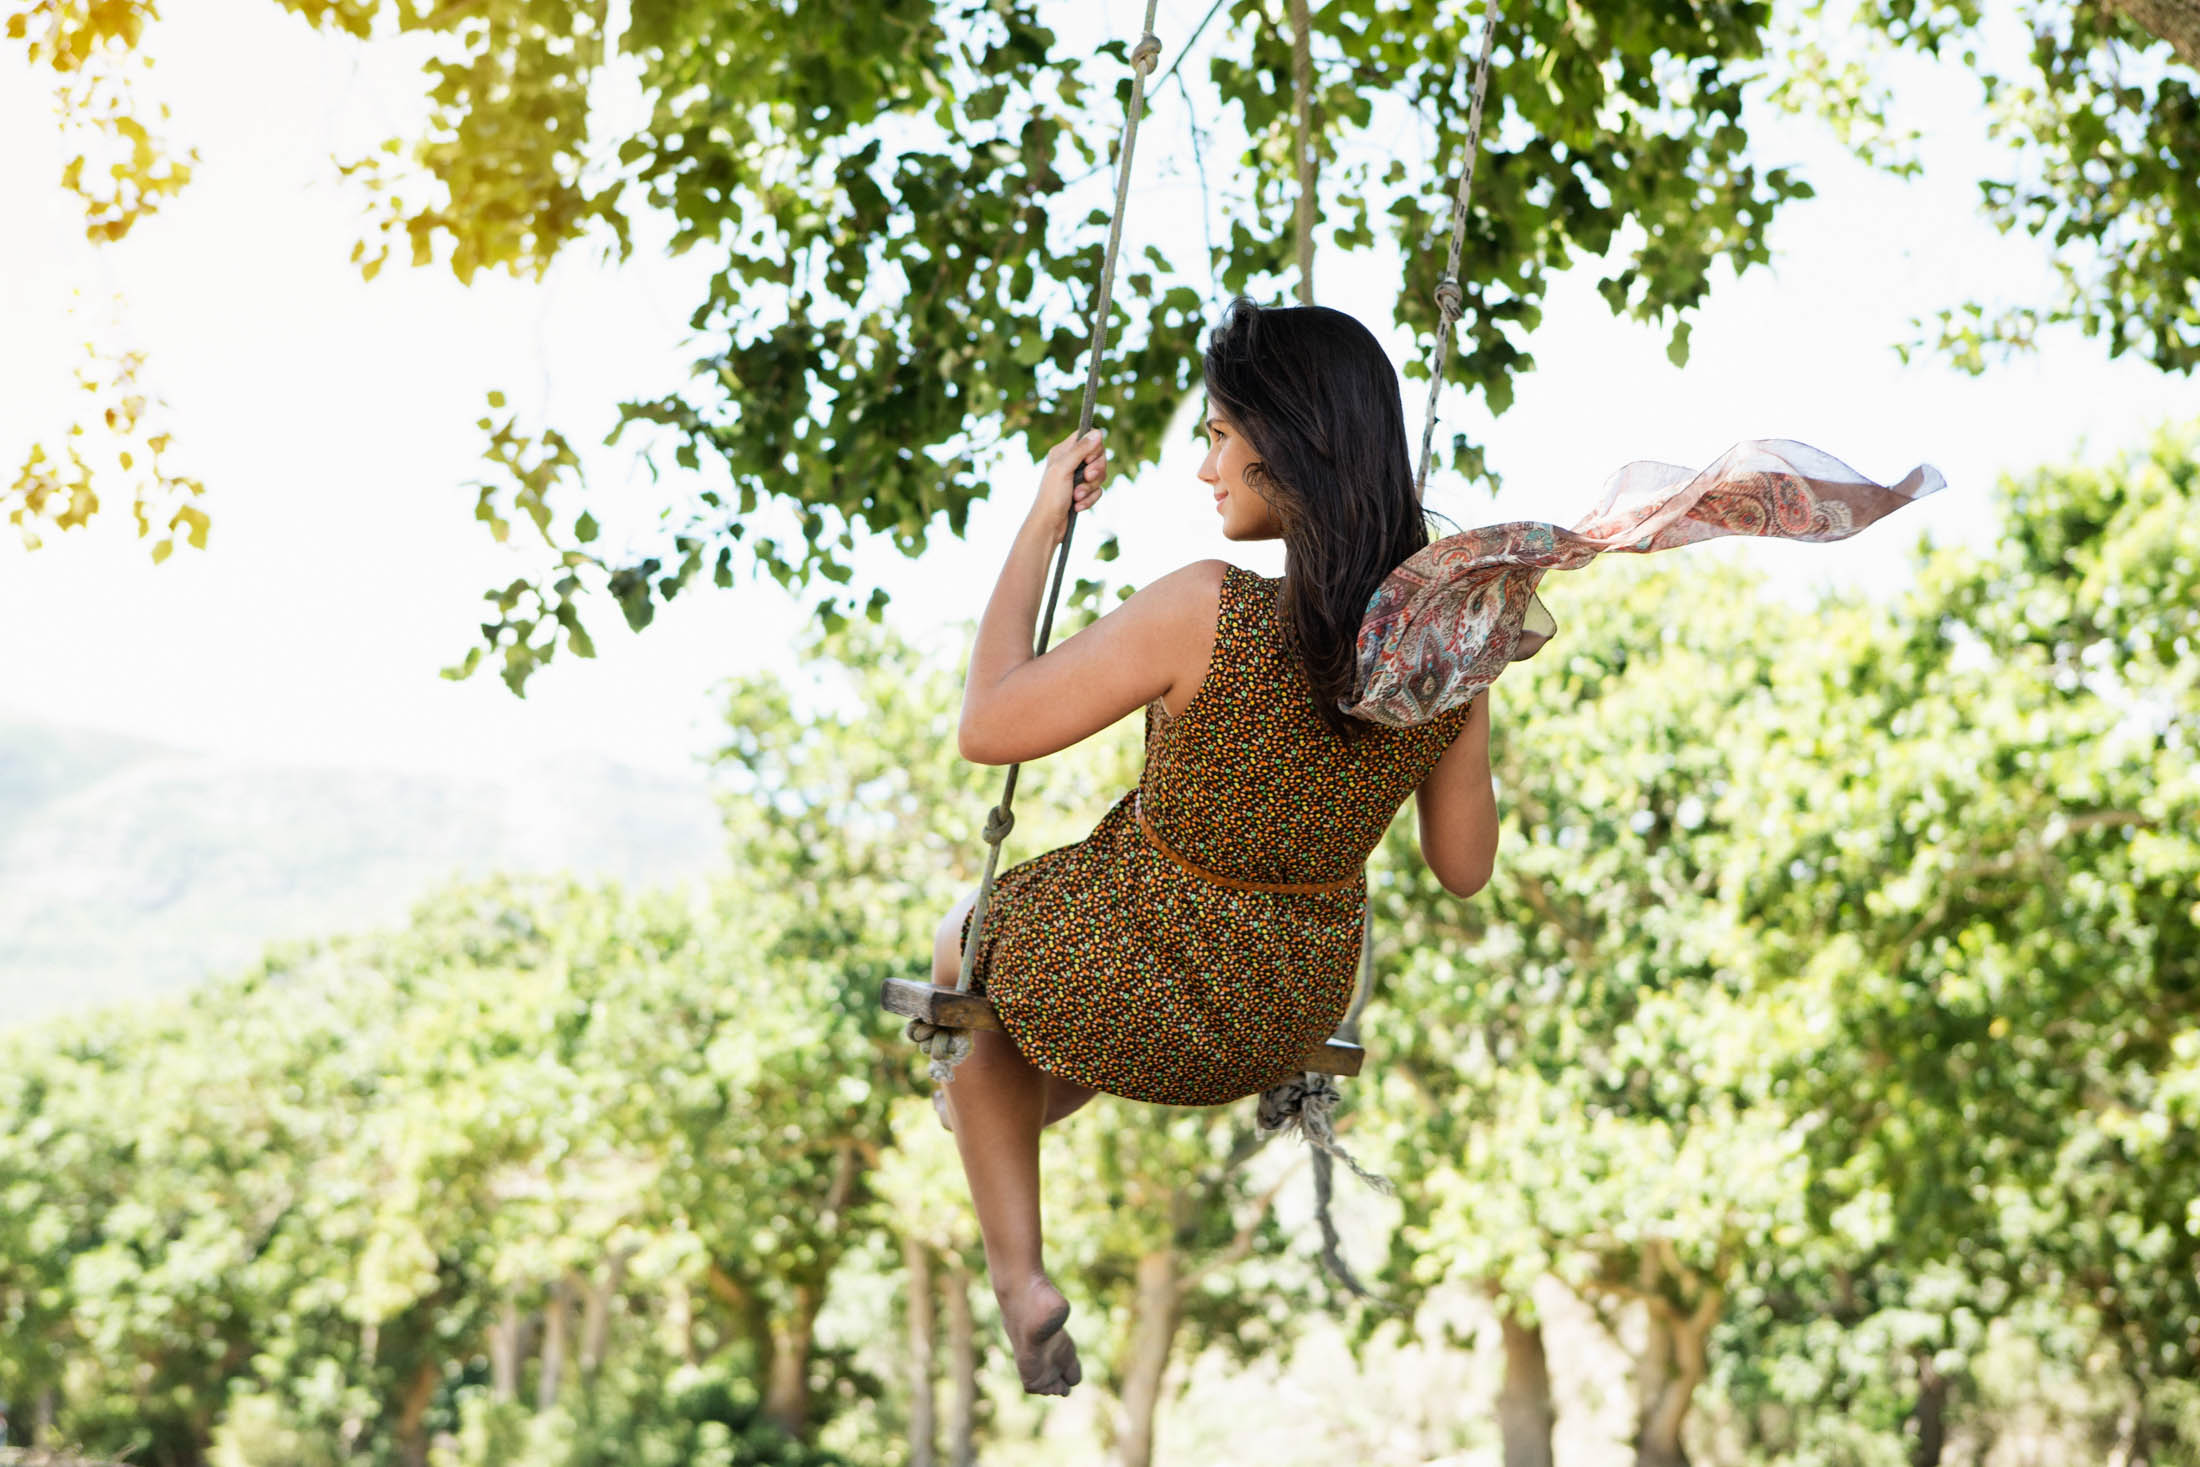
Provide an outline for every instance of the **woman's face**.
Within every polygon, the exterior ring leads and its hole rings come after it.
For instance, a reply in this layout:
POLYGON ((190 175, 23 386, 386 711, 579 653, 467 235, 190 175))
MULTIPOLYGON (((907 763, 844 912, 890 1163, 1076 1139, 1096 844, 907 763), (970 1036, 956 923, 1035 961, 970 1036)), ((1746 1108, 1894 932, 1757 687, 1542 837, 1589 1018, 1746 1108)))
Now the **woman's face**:
POLYGON ((1246 470, 1259 462, 1249 443, 1220 409, 1210 409, 1205 425, 1210 447, 1197 475, 1213 492, 1225 538, 1235 541, 1274 539, 1282 534, 1272 508, 1246 480, 1246 470))

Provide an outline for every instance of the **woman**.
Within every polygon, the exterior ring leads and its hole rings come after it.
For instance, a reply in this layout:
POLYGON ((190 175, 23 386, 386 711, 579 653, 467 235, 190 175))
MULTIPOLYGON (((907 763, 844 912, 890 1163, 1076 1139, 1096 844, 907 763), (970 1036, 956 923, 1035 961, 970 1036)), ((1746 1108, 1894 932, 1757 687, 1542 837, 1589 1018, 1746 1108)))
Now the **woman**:
MULTIPOLYGON (((1255 1094, 1292 1076, 1305 1053, 1330 1033, 1348 1007, 1363 936, 1364 863, 1408 794, 1417 796, 1421 854, 1447 892, 1468 897, 1488 880, 1497 844, 1486 697, 1407 729, 1347 718, 1360 622, 1378 584, 1430 540, 1412 474, 1397 376, 1373 335, 1351 317, 1323 308, 1262 309, 1240 299, 1227 310, 1204 355, 1210 446, 1198 477, 1212 489, 1227 539, 1285 541, 1285 575, 1265 578, 1220 560, 1201 560, 1162 577, 1086 629, 1036 658, 1031 653, 1043 577, 1071 513, 1097 504, 1108 470, 1102 434, 1066 440, 1049 452, 1037 496, 977 629, 958 734, 962 755, 988 765, 1041 759, 1144 709, 1147 764, 1141 779, 1085 840, 1000 873, 975 974, 1007 1031, 974 1033, 975 1050, 943 1091, 981 1225, 990 1275, 1027 1392, 1064 1395, 1082 1377, 1063 1299, 1042 1266, 1037 1135, 1100 1091, 1163 1104, 1210 1106, 1255 1094)), ((939 926, 933 981, 954 986, 975 893, 939 926)))

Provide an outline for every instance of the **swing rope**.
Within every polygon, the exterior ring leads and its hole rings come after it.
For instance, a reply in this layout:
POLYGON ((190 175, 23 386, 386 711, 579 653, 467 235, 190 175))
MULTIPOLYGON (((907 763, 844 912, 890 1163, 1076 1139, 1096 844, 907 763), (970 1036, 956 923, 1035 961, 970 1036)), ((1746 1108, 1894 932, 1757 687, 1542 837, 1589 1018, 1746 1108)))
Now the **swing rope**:
MULTIPOLYGON (((1367 1170, 1336 1141, 1331 1118, 1343 1098, 1335 1081, 1326 1074, 1309 1071, 1262 1095, 1256 1123, 1264 1133, 1295 1129, 1313 1150, 1318 1221, 1323 1235, 1322 1261, 1349 1291, 1364 1298, 1373 1297, 1344 1264, 1330 1211, 1331 1161, 1340 1162, 1373 1189, 1388 1196, 1392 1189, 1388 1180, 1367 1170)), ((1445 268, 1433 295, 1440 317, 1430 364, 1430 384, 1415 482, 1417 501, 1425 491, 1445 365, 1454 325, 1462 313, 1464 301, 1459 272, 1486 97, 1488 74, 1500 12, 1499 0, 1486 0, 1485 21, 1471 95, 1464 172, 1451 209, 1449 245, 1445 268)), ((1364 915, 1361 969, 1351 1006, 1336 1032, 1336 1039, 1357 1045, 1360 1017, 1373 991, 1371 910, 1364 915)))
POLYGON ((1424 490, 1431 461, 1433 436, 1437 422, 1439 398, 1454 325, 1463 311, 1463 293, 1459 273, 1470 197, 1478 154, 1489 68, 1500 11, 1499 0, 1488 0, 1478 63, 1472 87, 1464 172, 1451 211, 1451 228, 1446 266, 1433 295, 1441 317, 1429 372, 1430 385, 1415 480, 1417 499, 1424 490))
MULTIPOLYGON (((1126 215, 1138 129, 1144 106, 1147 80, 1163 49, 1154 29, 1159 0, 1147 0, 1141 36, 1128 55, 1134 79, 1127 110, 1111 223, 1093 315, 1088 365, 1077 431, 1080 438, 1092 428, 1123 224, 1126 215)), ((967 940, 961 954, 955 992, 969 993, 974 959, 985 937, 1001 844, 1014 826, 1012 802, 1021 764, 1009 766, 1000 802, 988 813, 982 835, 989 849, 967 940)), ((971 1053, 973 1042, 967 1032, 912 1018, 904 1033, 930 1056, 929 1078, 943 1085, 951 1080, 954 1069, 971 1053)), ((1057 555, 1049 594, 1035 643, 1034 657, 1045 653, 1065 573, 1078 511, 1073 500, 1057 555)))
MULTIPOLYGON (((1445 367, 1453 330, 1465 304, 1459 273, 1500 4, 1486 0, 1485 21, 1472 89, 1463 174, 1452 205, 1446 266, 1433 295, 1440 317, 1430 365, 1430 385, 1415 480, 1417 498, 1425 491, 1445 367)), ((1336 1158, 1377 1191, 1390 1192, 1388 1180, 1367 1171, 1338 1144, 1329 1119, 1342 1097, 1329 1075, 1310 1071, 1262 1095, 1257 1124, 1263 1133, 1295 1128, 1316 1151, 1325 1262, 1355 1293, 1366 1294, 1340 1259, 1327 1205, 1328 1159, 1336 1158)), ((1163 48, 1153 29, 1159 0, 1148 0, 1140 39, 1128 54, 1133 76, 1109 234, 1096 303, 1078 431, 1080 438, 1092 425, 1121 236, 1147 82, 1163 48)), ((961 953, 955 992, 968 993, 988 922, 1001 845, 1014 826, 1012 803, 1021 763, 1009 767, 1000 802, 989 811, 982 833, 989 850, 966 941, 961 953)), ((944 1085, 974 1045, 968 1031, 911 1018, 904 1033, 930 1056, 929 1078, 944 1085)), ((1045 653, 1064 576, 1078 510, 1071 505, 1033 655, 1045 653)), ((1336 1033, 1356 1044, 1360 1017, 1373 989, 1371 931, 1364 928, 1361 974, 1350 1010, 1336 1033)))

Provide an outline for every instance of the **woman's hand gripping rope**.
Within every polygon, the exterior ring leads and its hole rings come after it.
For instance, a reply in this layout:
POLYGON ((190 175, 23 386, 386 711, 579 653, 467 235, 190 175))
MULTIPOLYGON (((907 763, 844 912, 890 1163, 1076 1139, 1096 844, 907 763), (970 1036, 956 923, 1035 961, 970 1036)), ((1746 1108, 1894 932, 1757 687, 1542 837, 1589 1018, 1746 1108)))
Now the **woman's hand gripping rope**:
POLYGON ((1049 547, 1058 546, 1067 531, 1072 508, 1079 513, 1091 509, 1098 501, 1109 470, 1104 430, 1094 428, 1080 437, 1075 433, 1050 448, 1044 461, 1038 495, 1027 517, 1027 527, 1040 531, 1049 547))

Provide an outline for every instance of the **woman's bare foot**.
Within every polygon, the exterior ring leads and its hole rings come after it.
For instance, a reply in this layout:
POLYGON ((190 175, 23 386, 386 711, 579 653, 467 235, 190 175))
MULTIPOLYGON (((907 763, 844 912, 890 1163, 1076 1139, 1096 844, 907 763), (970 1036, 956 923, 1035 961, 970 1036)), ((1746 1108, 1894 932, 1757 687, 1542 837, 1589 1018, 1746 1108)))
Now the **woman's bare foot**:
POLYGON ((1083 1377, 1075 1343, 1064 1327, 1071 1309, 1067 1301, 1043 1274, 1006 1295, 996 1294, 1021 1380, 1028 1394, 1066 1395, 1083 1377))

